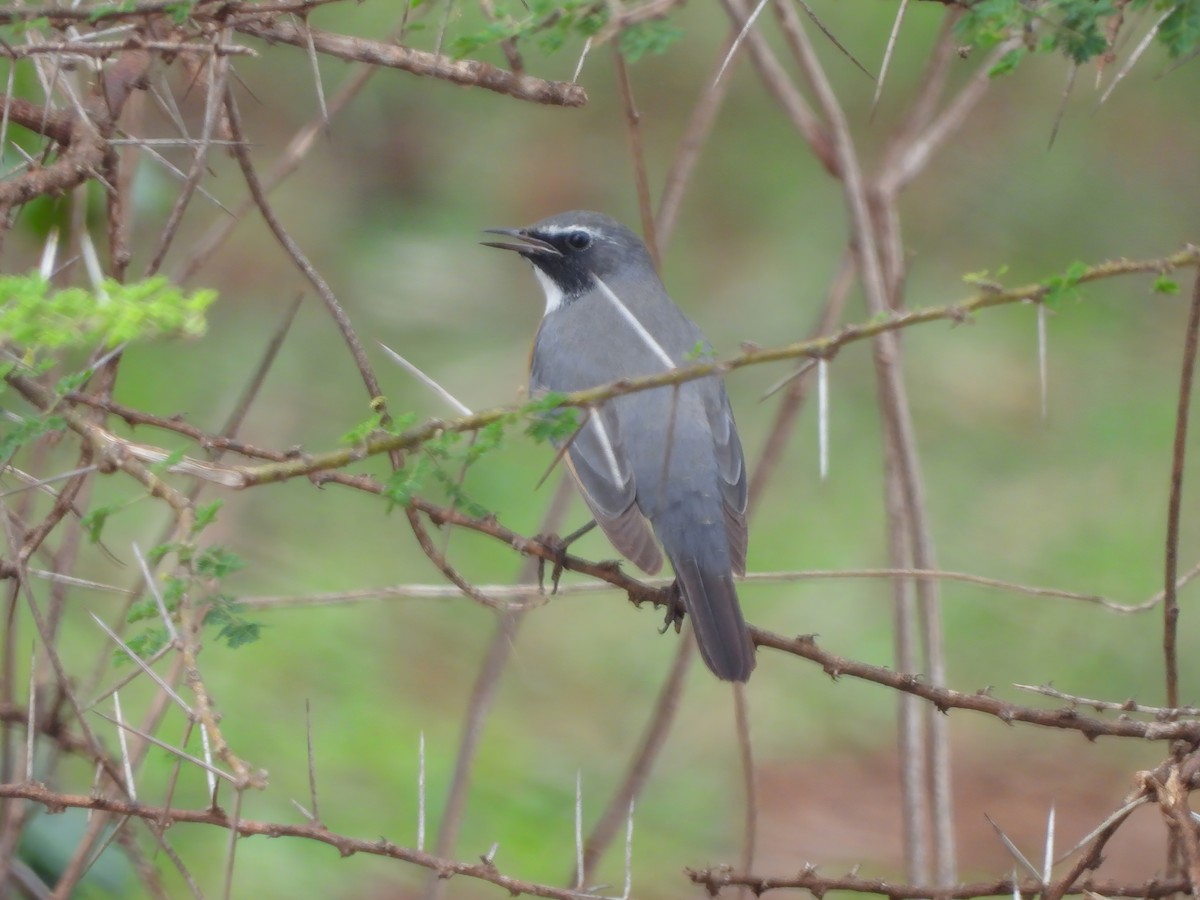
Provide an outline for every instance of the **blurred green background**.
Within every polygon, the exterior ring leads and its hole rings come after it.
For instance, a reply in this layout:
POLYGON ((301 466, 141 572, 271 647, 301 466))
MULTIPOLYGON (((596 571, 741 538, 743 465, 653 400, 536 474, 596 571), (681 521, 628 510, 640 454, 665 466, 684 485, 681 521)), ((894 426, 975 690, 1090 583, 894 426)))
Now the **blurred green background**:
MULTIPOLYGON (((338 118, 274 199, 281 218, 344 303, 379 370, 392 410, 439 416, 447 411, 376 348, 383 340, 476 409, 517 399, 543 299, 524 265, 476 244, 482 227, 524 224, 565 208, 597 208, 637 225, 636 198, 610 53, 593 51, 579 76, 591 99, 583 110, 551 109, 385 69, 338 118)), ((1139 601, 1161 588, 1169 467, 1189 279, 1176 297, 1153 294, 1148 277, 1093 284, 1053 310, 1049 323, 1049 416, 1040 417, 1035 312, 1026 306, 987 311, 965 326, 936 323, 905 332, 906 366, 939 559, 943 568, 1139 601)), ((1080 72, 1054 146, 1047 146, 1068 68, 1061 59, 1034 59, 992 85, 976 112, 902 199, 910 306, 948 303, 972 293, 961 276, 985 269, 1016 285, 1062 272, 1075 260, 1166 255, 1200 233, 1200 87, 1193 64, 1160 78, 1168 62, 1154 49, 1101 107, 1092 67, 1080 72)), ((243 817, 301 822, 291 799, 308 804, 304 703, 310 703, 323 821, 339 833, 415 844, 418 736, 425 736, 431 829, 437 826, 456 751, 465 702, 496 624, 493 613, 465 599, 389 601, 261 613, 263 640, 236 652, 209 640, 201 664, 233 749, 271 774, 269 790, 246 797, 243 817)), ((574 778, 580 772, 589 824, 621 777, 675 649, 656 613, 609 594, 555 599, 526 619, 486 725, 457 856, 472 860, 498 842, 497 864, 507 875, 562 884, 572 867, 574 778)), ((667 287, 722 352, 798 339, 810 329, 848 237, 840 186, 829 178, 741 60, 664 262, 667 287)), ((307 298, 242 432, 251 444, 325 450, 370 414, 362 386, 326 312, 253 214, 192 284, 220 289, 206 339, 133 348, 124 357, 118 400, 217 429, 295 294, 307 298)), ((748 691, 763 800, 759 873, 788 874, 809 862, 894 876, 902 872, 894 753, 896 697, 879 687, 829 677, 810 663, 764 650, 748 691)), ((943 584, 950 684, 1038 704, 1010 684, 1043 682, 1086 696, 1162 702, 1161 613, 1122 617, 1084 604, 943 584)), ((1036 854, 1047 809, 1057 803, 1065 847, 1118 805, 1134 769, 1156 765, 1166 748, 1038 731, 956 711, 951 718, 964 876, 1005 874, 1011 861, 982 818, 989 811, 1029 853, 1036 854)), ((869 346, 849 347, 831 367, 830 477, 818 479, 815 409, 805 409, 779 476, 751 529, 751 571, 885 566, 879 421, 869 346)), ((227 585, 240 596, 298 594, 440 580, 402 519, 375 497, 298 482, 220 496, 226 505, 206 537, 235 549, 248 563, 227 585)), ((695 665, 671 739, 637 811, 633 849, 635 897, 699 896, 680 870, 737 860, 742 798, 730 692, 695 665)), ((748 619, 781 634, 815 633, 832 651, 883 666, 892 663, 890 590, 884 581, 813 581, 741 588, 748 619)), ((240 843, 234 896, 395 897, 421 883, 424 870, 297 840, 256 838, 240 843)), ((695 99, 706 89, 729 26, 716 7, 694 3, 672 17, 685 36, 664 55, 642 58, 631 71, 656 196, 695 99)), ((870 162, 910 100, 944 11, 932 2, 911 8, 877 113, 869 115, 874 84, 813 31, 864 158, 870 162)), ((261 45, 259 59, 238 62, 240 105, 263 172, 318 105, 305 53, 261 45)), ((517 433, 472 471, 466 488, 511 529, 535 532, 553 484, 533 490, 552 454, 517 433)), ((130 544, 155 542, 162 514, 141 502, 111 520, 104 536, 123 566, 90 549, 81 576, 127 584, 137 575, 130 544)), ((873 69, 882 55, 895 7, 822 1, 814 7, 834 34, 873 69)), ((749 460, 758 458, 777 400, 759 398, 786 368, 742 369, 728 383, 749 460)), ((161 168, 143 161, 137 173, 136 273, 179 187, 161 168)), ((511 582, 521 561, 494 542, 457 532, 449 545, 455 565, 477 583, 511 582)), ((227 839, 219 830, 178 826, 168 836, 204 884, 219 886, 227 839)), ((85 673, 106 643, 85 612, 112 613, 119 601, 81 592, 73 600, 67 643, 85 673)), ((380 38, 396 25, 397 7, 377 2, 320 9, 312 24, 380 38)), ((1116 870, 1144 878, 1157 834, 1152 816, 1110 855, 1116 870)), ((1193 589, 1181 594, 1182 697, 1197 701, 1193 589)), ((1200 553, 1193 513, 1200 469, 1188 463, 1180 560, 1188 568, 1200 553)), ((245 194, 235 163, 215 153, 206 187, 228 204, 245 194)), ((220 212, 197 198, 170 259, 178 261, 220 212)), ((570 79, 579 46, 527 58, 534 75, 570 79)), ((28 227, 7 247, 10 270, 35 266, 40 238, 28 227)), ((168 779, 172 760, 158 753, 146 769, 143 799, 168 779)), ((130 481, 101 479, 94 504, 136 497, 130 481)), ((174 803, 203 806, 204 778, 188 771, 174 803)), ((501 897, 500 890, 456 879, 449 897, 501 897)), ((351 74, 345 63, 320 60, 326 93, 351 74)), ((591 559, 613 554, 595 534, 576 546, 591 559)), ((616 886, 623 879, 619 847, 601 871, 616 886)), ((444 7, 425 10, 428 44, 444 7)), ((76 826, 69 814, 40 823, 53 830, 76 826)), ((952 87, 979 64, 958 59, 952 87)), ((454 11, 449 28, 469 29, 471 14, 454 11)), ((867 319, 856 293, 846 319, 867 319)), ((148 110, 147 131, 169 133, 148 110)), ((194 123, 202 100, 184 101, 194 123)), ((779 47, 769 13, 761 26, 779 47)), ((138 440, 171 443, 143 429, 138 440)), ((569 522, 586 519, 576 499, 569 522)))

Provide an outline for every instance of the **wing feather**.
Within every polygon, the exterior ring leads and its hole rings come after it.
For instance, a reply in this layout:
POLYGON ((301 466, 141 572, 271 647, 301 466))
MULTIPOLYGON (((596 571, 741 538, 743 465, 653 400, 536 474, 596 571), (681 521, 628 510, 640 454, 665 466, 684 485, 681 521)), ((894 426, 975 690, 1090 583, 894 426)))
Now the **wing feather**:
POLYGON ((726 392, 722 384, 714 400, 707 405, 708 420, 714 443, 714 452, 719 474, 719 486, 729 544, 733 573, 745 575, 748 534, 745 514, 748 501, 748 489, 744 456, 726 392))
POLYGON ((636 484, 632 467, 622 444, 617 419, 607 406, 592 411, 569 447, 567 458, 570 470, 597 522, 619 552, 648 574, 656 574, 662 567, 662 557, 649 523, 636 502, 636 484))

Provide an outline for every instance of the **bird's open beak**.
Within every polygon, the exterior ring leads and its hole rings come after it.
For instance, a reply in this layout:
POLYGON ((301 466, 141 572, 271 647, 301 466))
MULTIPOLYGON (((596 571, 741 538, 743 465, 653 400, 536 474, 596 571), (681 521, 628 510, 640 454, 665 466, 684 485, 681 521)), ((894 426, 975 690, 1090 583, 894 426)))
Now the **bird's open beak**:
POLYGON ((516 252, 526 257, 542 254, 561 256, 561 252, 551 244, 543 240, 529 235, 522 229, 484 229, 485 233, 502 235, 515 239, 511 241, 481 241, 482 245, 516 252))

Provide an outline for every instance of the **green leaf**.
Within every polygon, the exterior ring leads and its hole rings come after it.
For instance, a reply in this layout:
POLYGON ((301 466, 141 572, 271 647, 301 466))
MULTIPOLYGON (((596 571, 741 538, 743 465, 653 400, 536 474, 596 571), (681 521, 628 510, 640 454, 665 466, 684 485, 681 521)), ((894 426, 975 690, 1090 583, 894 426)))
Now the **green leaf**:
POLYGON ((105 505, 91 510, 82 517, 81 524, 88 537, 89 541, 94 544, 99 543, 102 531, 109 516, 120 509, 121 505, 105 505))
POLYGON ((1168 295, 1179 294, 1180 288, 1178 283, 1166 275, 1160 275, 1155 280, 1153 284, 1153 290, 1157 293, 1168 295))
POLYGON ((218 296, 212 291, 198 291, 188 296, 163 275, 124 285, 108 278, 96 292, 76 287, 56 290, 37 273, 29 275, 0 275, 0 339, 32 352, 101 345, 113 347, 128 341, 178 335, 199 336, 205 331, 205 310, 218 296))
POLYGON ((383 496, 393 505, 408 506, 416 494, 421 488, 433 465, 427 456, 421 455, 415 457, 409 456, 404 467, 393 472, 384 487, 383 496))
POLYGON ((65 421, 59 416, 36 416, 20 417, 16 423, 5 430, 0 440, 0 460, 6 461, 23 446, 48 434, 60 432, 65 428, 65 421))
POLYGON ((197 507, 195 511, 195 520, 192 527, 192 531, 193 535, 197 534, 216 520, 217 515, 223 504, 222 500, 217 500, 210 503, 197 507))
POLYGON ((1019 0, 979 0, 969 4, 956 26, 956 32, 961 40, 981 50, 987 50, 1005 40, 1013 33, 1020 33, 1028 22, 1028 15, 1019 0))
POLYGON ((522 411, 530 420, 524 432, 535 440, 557 442, 566 440, 579 428, 580 414, 577 409, 570 407, 562 407, 561 403, 566 399, 566 395, 555 392, 549 392, 527 405, 522 411))
POLYGON ((1115 12, 1113 5, 1106 0, 1056 0, 1055 4, 1060 14, 1054 34, 1055 45, 1062 50, 1077 64, 1081 64, 1109 50, 1105 27, 1106 18, 1115 12))
POLYGON ((996 78, 1010 73, 1015 70, 1028 51, 1023 46, 1007 51, 987 73, 989 78, 996 78))
POLYGON ((466 466, 472 465, 485 455, 497 449, 502 445, 506 430, 511 421, 512 416, 486 425, 476 433, 475 441, 467 449, 465 457, 466 466))
POLYGON ((199 575, 215 579, 220 579, 245 567, 245 563, 241 558, 231 551, 219 546, 213 546, 204 550, 197 555, 195 561, 195 571, 199 575))
POLYGON ((179 464, 185 456, 185 452, 184 448, 177 448, 171 452, 161 460, 153 462, 148 465, 149 470, 160 475, 166 472, 171 468, 179 464))
POLYGON ((1076 261, 1070 265, 1062 275, 1053 276, 1042 283, 1047 290, 1042 302, 1052 305, 1073 295, 1076 287, 1088 270, 1087 263, 1076 261))
POLYGON ((218 594, 209 599, 212 605, 205 619, 205 625, 220 626, 217 638, 225 642, 230 649, 235 649, 257 641, 261 635, 262 624, 248 619, 243 615, 244 606, 228 595, 218 594))
POLYGON ((666 20, 649 20, 625 29, 620 35, 619 46, 622 53, 631 64, 637 62, 643 55, 664 53, 674 44, 683 37, 683 31, 666 20))
POLYGON ((1200 42, 1200 0, 1180 0, 1158 27, 1158 41, 1165 47, 1172 58, 1179 58, 1192 53, 1200 42))
POLYGON ((353 445, 363 443, 372 435, 382 429, 383 412, 374 412, 365 420, 352 428, 340 437, 340 442, 353 445))
MULTIPOLYGON (((169 636, 165 626, 148 627, 140 633, 131 636, 126 640, 126 644, 132 652, 142 659, 146 659, 152 656, 164 647, 168 640, 169 636)), ((113 654, 114 665, 123 665, 131 663, 132 659, 122 649, 116 648, 113 654)))
POLYGON ((459 36, 449 42, 448 47, 450 53, 455 59, 460 59, 483 47, 493 45, 522 33, 523 25, 516 23, 500 21, 488 24, 483 30, 467 35, 459 36))

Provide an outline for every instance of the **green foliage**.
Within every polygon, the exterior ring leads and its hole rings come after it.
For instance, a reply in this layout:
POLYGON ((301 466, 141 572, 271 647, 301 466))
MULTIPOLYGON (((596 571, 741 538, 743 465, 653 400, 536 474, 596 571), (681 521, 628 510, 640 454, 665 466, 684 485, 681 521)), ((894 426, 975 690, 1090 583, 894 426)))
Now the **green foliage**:
POLYGON ((682 30, 665 20, 650 20, 625 29, 621 34, 619 40, 620 49, 630 63, 637 62, 643 55, 663 53, 684 36, 682 30))
MULTIPOLYGON (((187 596, 195 607, 206 608, 204 624, 217 629, 216 638, 234 649, 256 641, 260 635, 261 625, 246 618, 242 607, 234 598, 220 590, 220 582, 229 575, 244 567, 244 561, 230 550, 216 545, 200 548, 190 543, 164 543, 153 548, 146 554, 149 563, 158 564, 173 554, 179 564, 176 570, 164 578, 160 590, 163 605, 172 619, 187 596)), ((167 636, 158 601, 149 593, 130 607, 127 617, 127 623, 151 622, 126 642, 142 658, 154 653, 166 643, 167 636)), ((207 525, 214 521, 219 504, 210 504, 197 512, 197 521, 207 525)), ((122 651, 117 651, 114 658, 119 662, 128 661, 122 651)), ((192 531, 197 534, 202 526, 192 531)))
POLYGON ((994 274, 987 270, 981 270, 974 272, 965 273, 962 277, 965 283, 988 290, 997 290, 1002 288, 998 280, 1008 272, 1008 265, 1001 265, 994 274))
POLYGON ((223 504, 222 500, 218 500, 195 508, 195 519, 192 529, 192 534, 197 534, 215 521, 218 513, 223 504))
MULTIPOLYGON (((1007 40, 1018 38, 1022 45, 1007 52, 988 74, 998 76, 1013 71, 1030 52, 1060 53, 1076 64, 1085 63, 1111 51, 1111 43, 1126 24, 1124 5, 1104 0, 1045 0, 1039 4, 1018 0, 979 0, 968 5, 957 26, 958 37, 968 45, 981 50, 987 50, 1007 40)), ((1200 43, 1200 0, 1133 0, 1128 8, 1137 9, 1152 6, 1167 13, 1156 34, 1156 39, 1174 59, 1192 53, 1200 43)))
POLYGON ((484 47, 492 46, 504 40, 531 40, 543 53, 551 53, 560 48, 573 36, 587 37, 596 34, 607 20, 607 5, 593 0, 568 0, 564 4, 546 0, 532 0, 528 3, 497 4, 497 18, 466 34, 455 37, 448 44, 451 54, 458 58, 464 57, 484 47))
POLYGON ((522 411, 530 421, 525 430, 527 435, 540 442, 548 441, 557 443, 567 440, 578 428, 581 420, 578 409, 561 406, 567 395, 555 392, 548 392, 526 405, 522 411))
MULTIPOLYGON (((138 5, 138 0, 120 0, 120 2, 99 5, 91 9, 89 13, 89 22, 94 24, 102 19, 135 11, 138 5)), ((162 9, 176 24, 181 25, 185 23, 189 17, 195 4, 195 0, 179 0, 179 2, 166 4, 162 9)))
MULTIPOLYGON (((551 0, 511 0, 507 3, 498 3, 496 18, 450 40, 447 45, 454 58, 461 58, 506 40, 531 42, 545 54, 556 52, 572 39, 592 37, 601 31, 609 21, 609 4, 593 0, 568 0, 562 3, 551 0)), ((623 30, 619 37, 620 49, 632 63, 646 53, 662 53, 683 35, 679 29, 664 20, 652 20, 634 25, 623 30)))
POLYGON ((1019 47, 1008 51, 1001 58, 988 72, 988 76, 992 78, 998 77, 1014 71, 1025 56, 1027 52, 1026 47, 1019 47))
POLYGON ((1060 17, 1056 27, 1051 26, 1050 46, 1063 52, 1075 62, 1081 64, 1109 49, 1105 31, 1108 17, 1114 14, 1115 8, 1106 0, 1059 0, 1060 17))
POLYGON ((243 568, 245 564, 235 553, 218 546, 214 546, 206 549, 196 555, 194 562, 195 571, 198 575, 214 579, 221 579, 243 568))
POLYGON ((1153 290, 1157 293, 1168 295, 1179 294, 1180 288, 1178 283, 1166 275, 1160 275, 1155 280, 1153 284, 1153 290))
POLYGON ((1080 280, 1088 272, 1088 267, 1085 263, 1077 261, 1071 264, 1063 274, 1050 277, 1043 282, 1046 292, 1041 301, 1052 306, 1067 298, 1073 297, 1080 280))
POLYGON ((432 461, 428 456, 417 454, 408 456, 403 467, 394 471, 384 485, 383 495, 390 505, 407 506, 422 487, 432 467, 432 461))
POLYGON ((986 50, 1002 42, 1014 33, 1020 33, 1029 24, 1029 14, 1018 0, 979 0, 968 5, 964 14, 956 26, 960 37, 978 49, 986 50))
POLYGON ((261 624, 247 619, 243 614, 244 607, 233 598, 223 594, 217 594, 207 598, 211 606, 205 618, 205 625, 219 627, 217 634, 218 639, 223 640, 230 649, 236 649, 256 641, 260 638, 261 624))
POLYGON ((1176 3, 1159 27, 1157 38, 1167 49, 1172 58, 1177 58, 1194 52, 1200 42, 1200 0, 1182 0, 1176 3))
POLYGON ((46 416, 18 416, 15 423, 8 425, 0 437, 0 461, 7 461, 21 447, 27 443, 49 434, 61 431, 65 426, 65 422, 61 417, 50 415, 46 416))
POLYGON ((353 445, 364 443, 372 436, 378 433, 396 435, 411 427, 415 423, 417 418, 415 413, 406 413, 395 417, 390 420, 386 420, 387 413, 381 405, 372 403, 373 411, 369 417, 349 430, 340 438, 341 442, 353 445))
POLYGON ((128 285, 107 279, 97 293, 78 287, 56 290, 38 274, 24 275, 0 275, 0 339, 33 353, 78 347, 87 348, 100 344, 110 348, 132 340, 178 335, 197 336, 205 331, 205 310, 216 298, 216 292, 204 290, 186 294, 162 275, 128 285))
POLYGON ((156 474, 160 475, 165 473, 181 462, 186 454, 184 448, 180 447, 170 452, 162 459, 148 464, 147 468, 156 474))
MULTIPOLYGON (((126 644, 139 658, 144 659, 151 657, 167 644, 169 636, 165 626, 160 625, 147 628, 126 640, 126 644)), ((124 652, 118 648, 114 653, 114 662, 118 664, 126 663, 131 661, 124 652)))
POLYGON ((456 508, 476 517, 485 517, 491 512, 470 497, 463 487, 467 473, 474 464, 502 445, 506 430, 517 419, 514 414, 488 424, 474 433, 464 446, 464 435, 459 432, 447 432, 440 434, 423 444, 419 451, 409 456, 404 467, 392 473, 384 487, 383 495, 390 505, 409 505, 418 492, 432 479, 442 490, 447 500, 456 508))
POLYGON ((83 516, 81 524, 88 537, 89 542, 95 544, 100 542, 102 531, 110 516, 124 508, 127 504, 122 503, 101 506, 94 508, 83 516))

